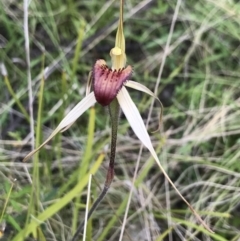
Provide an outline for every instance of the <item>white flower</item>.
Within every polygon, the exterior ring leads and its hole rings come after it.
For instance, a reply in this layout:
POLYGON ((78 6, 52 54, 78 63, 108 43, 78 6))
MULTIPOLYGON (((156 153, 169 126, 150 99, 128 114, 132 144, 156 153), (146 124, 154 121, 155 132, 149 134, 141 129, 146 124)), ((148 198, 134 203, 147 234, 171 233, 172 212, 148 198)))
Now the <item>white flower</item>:
MULTIPOLYGON (((58 133, 66 130, 88 109, 97 102, 104 106, 111 105, 111 102, 116 98, 131 127, 136 135, 150 152, 161 170, 169 182, 183 200, 206 229, 212 232, 193 208, 178 190, 165 171, 162 166, 154 149, 147 131, 142 118, 136 106, 132 100, 126 88, 129 87, 146 93, 157 99, 153 92, 143 85, 139 83, 129 80, 132 74, 132 67, 130 66, 125 67, 126 62, 125 45, 125 40, 123 32, 122 10, 120 6, 120 19, 116 37, 115 46, 110 52, 112 60, 112 68, 109 68, 104 60, 97 60, 93 68, 92 75, 88 80, 93 80, 93 91, 90 92, 91 86, 90 88, 91 83, 87 85, 86 96, 69 112, 45 142, 41 144, 38 148, 29 153, 24 159, 25 161, 41 148, 58 133)), ((113 177, 113 174, 110 179, 109 186, 113 177)))

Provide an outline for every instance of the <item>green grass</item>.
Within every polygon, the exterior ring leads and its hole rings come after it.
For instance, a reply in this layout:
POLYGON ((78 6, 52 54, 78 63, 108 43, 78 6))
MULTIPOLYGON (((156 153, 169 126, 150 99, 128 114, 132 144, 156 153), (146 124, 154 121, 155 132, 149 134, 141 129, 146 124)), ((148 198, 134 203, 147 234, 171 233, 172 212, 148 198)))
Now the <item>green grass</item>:
MULTIPOLYGON (((139 154, 141 144, 132 131, 123 114, 120 121, 117 150, 115 177, 109 192, 92 217, 87 228, 86 240, 118 240, 120 235, 137 159, 140 154, 140 163, 122 240, 220 240, 235 241, 239 240, 240 213, 239 206, 240 169, 239 165, 240 125, 239 98, 240 94, 239 73, 240 6, 238 1, 221 0, 182 1, 173 32, 161 77, 158 76, 177 1, 125 1, 125 22, 124 27, 128 63, 134 67, 133 80, 141 82, 153 91, 159 79, 158 95, 164 105, 163 128, 161 132, 150 133, 158 128, 159 103, 154 104, 148 128, 152 141, 162 164, 176 185, 215 233, 210 234, 200 226, 193 215, 165 179, 146 149, 139 154)), ((23 1, 2 1, 0 3, 0 98, 1 106, 0 125, 1 129, 0 150, 0 230, 6 225, 4 236, 0 240, 29 241, 38 236, 38 241, 53 240, 69 240, 78 224, 84 219, 89 173, 94 173, 91 189, 91 203, 96 199, 104 183, 108 165, 108 155, 110 139, 110 121, 106 110, 98 105, 83 114, 69 130, 58 135, 27 163, 22 163, 22 159, 32 148, 32 144, 38 146, 56 127, 65 114, 84 97, 88 74, 97 59, 103 58, 110 64, 109 50, 114 46, 119 1, 30 1, 28 20, 31 83, 33 94, 33 117, 29 109, 29 80, 26 59, 23 1)), ((130 89, 131 95, 141 112, 143 119, 147 121, 152 100, 144 94, 130 89)))

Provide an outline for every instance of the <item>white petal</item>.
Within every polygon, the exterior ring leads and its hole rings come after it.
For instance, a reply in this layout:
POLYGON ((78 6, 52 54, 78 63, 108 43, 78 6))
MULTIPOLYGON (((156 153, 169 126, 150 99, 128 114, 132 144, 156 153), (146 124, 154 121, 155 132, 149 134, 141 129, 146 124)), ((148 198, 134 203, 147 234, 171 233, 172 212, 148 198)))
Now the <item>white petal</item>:
POLYGON ((163 107, 162 103, 154 93, 144 85, 141 84, 137 82, 130 80, 128 80, 124 85, 128 87, 132 88, 136 90, 138 90, 150 95, 154 98, 157 99, 161 107, 159 122, 159 125, 156 131, 151 132, 154 133, 160 130, 162 122, 163 108, 163 107))
POLYGON ((144 92, 148 94, 157 99, 158 99, 159 103, 160 101, 156 95, 149 89, 145 86, 139 83, 134 81, 128 80, 124 85, 131 88, 144 92))
POLYGON ((95 94, 92 92, 88 95, 77 104, 64 118, 60 123, 58 126, 51 134, 47 139, 47 140, 42 143, 41 145, 31 152, 25 157, 23 161, 25 161, 28 159, 41 148, 49 141, 58 133, 61 131, 66 130, 89 108, 96 103, 95 94))
POLYGON ((60 123, 58 127, 56 128, 62 129, 76 121, 83 113, 93 105, 97 102, 96 101, 95 96, 93 92, 90 93, 90 94, 85 97, 70 111, 60 123))
POLYGON ((159 121, 159 126, 157 130, 152 133, 154 133, 160 130, 162 121, 163 111, 163 106, 161 102, 157 96, 149 89, 145 86, 139 83, 134 81, 128 80, 124 85, 131 88, 141 91, 148 94, 156 99, 157 99, 160 104, 161 108, 161 111, 159 121))
POLYGON ((149 136, 147 132, 146 128, 138 110, 131 98, 125 87, 123 86, 121 90, 118 94, 117 97, 119 103, 124 113, 134 132, 141 141, 148 149, 152 155, 160 169, 169 182, 176 191, 178 194, 182 199, 188 206, 198 219, 204 226, 207 229, 212 232, 197 213, 188 202, 182 195, 174 184, 171 180, 168 175, 163 168, 153 147, 149 136))

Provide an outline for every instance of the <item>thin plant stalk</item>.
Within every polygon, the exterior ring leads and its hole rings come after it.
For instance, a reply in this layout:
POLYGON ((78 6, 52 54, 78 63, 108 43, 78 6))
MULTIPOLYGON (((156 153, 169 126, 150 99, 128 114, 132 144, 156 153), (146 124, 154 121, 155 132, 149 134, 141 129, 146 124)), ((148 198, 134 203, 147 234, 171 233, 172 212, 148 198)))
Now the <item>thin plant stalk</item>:
POLYGON ((31 147, 33 151, 34 147, 34 126, 33 107, 33 99, 32 82, 31 75, 30 56, 30 49, 29 32, 28 17, 29 11, 28 13, 29 2, 28 0, 24 0, 24 30, 25 48, 26 57, 27 73, 28 87, 29 105, 30 124, 31 143, 31 147))
POLYGON ((72 81, 75 76, 77 69, 79 58, 79 57, 81 53, 81 49, 83 41, 84 35, 85 23, 83 19, 80 20, 80 21, 78 33, 78 37, 76 46, 75 50, 74 55, 72 66, 72 75, 71 73, 72 81))
MULTIPOLYGON (((32 189, 31 194, 29 207, 26 220, 26 225, 27 225, 29 221, 30 215, 34 215, 39 212, 38 208, 38 204, 40 199, 39 194, 39 185, 40 181, 39 176, 39 153, 37 153, 34 157, 33 164, 34 162, 33 169, 33 174, 32 189)), ((42 77, 41 79, 39 92, 38 99, 39 106, 38 107, 37 121, 36 134, 35 144, 37 148, 40 145, 41 141, 41 128, 42 116, 43 104, 44 84, 45 82, 44 77, 44 73, 42 73, 42 77)), ((45 56, 43 53, 42 62, 42 69, 44 69, 45 56)), ((37 233, 38 233, 35 229, 33 234, 36 238, 38 236, 37 233)), ((36 229, 39 231, 39 228, 36 229)))
MULTIPOLYGON (((64 114, 64 112, 66 105, 66 98, 68 86, 67 83, 66 74, 63 70, 61 77, 61 94, 63 103, 59 109, 59 113, 58 117, 59 121, 63 118, 64 114)), ((63 169, 61 161, 62 151, 61 145, 62 133, 58 133, 58 134, 56 137, 57 155, 58 165, 59 171, 59 175, 62 180, 64 180, 64 176, 63 169)), ((52 163, 48 163, 49 168, 51 164, 52 163)), ((51 175, 51 173, 48 173, 48 175, 51 175)))
MULTIPOLYGON (((88 206, 90 202, 90 198, 91 188, 92 175, 90 173, 89 178, 88 188, 87 201, 86 209, 87 211, 89 207, 88 206)), ((86 240, 87 228, 87 223, 85 223, 84 227, 83 240, 86 240)), ((86 211, 85 215, 85 219, 86 221, 88 217, 87 217, 88 215, 86 211)))
POLYGON ((7 75, 4 76, 4 81, 6 85, 9 92, 13 98, 20 110, 28 122, 30 122, 30 118, 26 110, 25 111, 25 107, 23 106, 19 100, 19 99, 16 95, 12 87, 7 75))
POLYGON ((7 206, 8 202, 10 198, 11 193, 14 185, 14 183, 16 180, 15 178, 13 183, 12 181, 12 184, 7 195, 7 197, 3 207, 2 213, 0 217, 0 222, 1 224, 4 216, 4 214, 5 213, 7 206))
MULTIPOLYGON (((91 107, 90 112, 88 130, 87 143, 84 156, 80 163, 78 171, 78 180, 80 181, 81 177, 87 173, 87 171, 89 164, 90 158, 92 154, 92 145, 94 137, 95 121, 95 108, 93 107, 91 107)), ((78 222, 78 217, 79 207, 77 204, 81 202, 81 195, 80 195, 76 198, 75 203, 75 205, 73 213, 73 217, 72 226, 73 233, 76 231, 78 222)))
MULTIPOLYGON (((97 208, 107 193, 110 186, 112 182, 114 175, 114 169, 116 150, 117 135, 120 107, 116 98, 111 102, 109 106, 109 110, 111 121, 112 132, 111 133, 111 139, 110 158, 109 165, 105 182, 102 192, 100 194, 93 204, 87 215, 87 217, 86 222, 90 218, 93 213, 97 208)), ((71 241, 78 241, 80 235, 83 228, 85 224, 85 219, 79 226, 71 241)))

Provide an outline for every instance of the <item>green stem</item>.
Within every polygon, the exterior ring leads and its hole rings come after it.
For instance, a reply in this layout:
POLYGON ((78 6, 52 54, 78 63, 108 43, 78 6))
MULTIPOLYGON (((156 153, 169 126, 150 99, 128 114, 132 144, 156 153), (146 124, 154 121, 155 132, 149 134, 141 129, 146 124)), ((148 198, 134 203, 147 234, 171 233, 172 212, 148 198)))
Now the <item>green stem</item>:
POLYGON ((17 105, 26 119, 27 119, 28 122, 30 122, 30 118, 26 110, 25 109, 25 108, 21 103, 19 99, 15 93, 8 78, 8 76, 4 76, 4 81, 10 94, 11 94, 17 105))
MULTIPOLYGON (((108 171, 104 187, 102 191, 98 197, 93 204, 91 208, 88 213, 87 220, 88 220, 101 202, 107 193, 108 190, 110 186, 114 176, 114 167, 116 151, 117 133, 118 128, 118 124, 120 108, 119 104, 116 98, 110 103, 109 107, 109 111, 111 120, 112 133, 111 131, 111 142, 110 159, 109 164, 108 171)), ((85 219, 79 226, 71 241, 78 241, 79 236, 85 224, 85 219)))
MULTIPOLYGON (((36 216, 39 212, 40 192, 40 188, 39 163, 39 152, 37 152, 33 160, 33 177, 31 195, 29 203, 29 207, 26 220, 25 226, 27 226, 31 215, 36 216)), ((40 145, 41 141, 41 137, 42 129, 41 130, 42 122, 43 101, 44 87, 45 81, 44 77, 44 73, 42 73, 42 74, 38 96, 38 101, 39 105, 38 108, 37 120, 36 135, 35 144, 36 148, 40 145)), ((33 232, 38 238, 40 230, 40 227, 37 227, 33 232)), ((42 59, 42 71, 44 68, 45 58, 45 54, 43 54, 42 59)))
POLYGON ((81 18, 80 23, 78 34, 78 37, 76 46, 75 50, 74 55, 72 66, 72 76, 71 74, 72 80, 73 80, 75 76, 77 70, 79 58, 81 51, 82 44, 84 36, 84 33, 85 23, 81 18))
POLYGON ((111 134, 111 142, 110 159, 109 166, 106 180, 105 185, 106 186, 109 188, 111 184, 114 174, 114 167, 116 150, 117 134, 118 128, 118 124, 120 108, 119 104, 116 98, 110 103, 109 107, 109 111, 111 120, 111 125, 112 129, 111 134))

